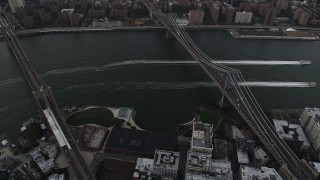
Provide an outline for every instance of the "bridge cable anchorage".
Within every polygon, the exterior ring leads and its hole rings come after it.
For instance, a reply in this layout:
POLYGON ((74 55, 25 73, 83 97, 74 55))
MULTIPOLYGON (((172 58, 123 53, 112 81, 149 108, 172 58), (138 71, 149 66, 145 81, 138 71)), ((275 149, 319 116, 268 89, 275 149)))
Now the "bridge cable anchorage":
POLYGON ((239 113, 253 130, 254 132, 278 162, 281 165, 285 164, 298 179, 315 179, 311 172, 278 135, 275 131, 274 128, 250 90, 245 84, 241 86, 238 84, 246 82, 243 77, 240 71, 217 63, 211 58, 198 48, 199 47, 195 44, 182 26, 177 24, 176 21, 178 18, 176 14, 164 14, 150 2, 142 1, 142 2, 162 23, 175 37, 187 51, 199 64, 212 80, 215 82, 222 93, 230 102, 239 113))
MULTIPOLYGON (((91 171, 85 162, 75 141, 70 131, 64 121, 64 118, 56 101, 54 98, 50 88, 42 79, 39 75, 34 69, 30 62, 19 41, 16 35, 11 26, 9 26, 5 19, 0 15, 0 29, 4 37, 7 42, 9 48, 13 54, 25 77, 28 83, 33 95, 39 112, 42 112, 42 116, 46 110, 50 110, 50 117, 48 114, 46 120, 49 124, 49 118, 54 119, 55 127, 60 127, 59 132, 64 138, 65 144, 69 144, 69 146, 65 146, 60 142, 60 147, 65 154, 74 173, 79 180, 95 180, 95 175, 91 171)), ((51 130, 54 131, 53 127, 51 130)))

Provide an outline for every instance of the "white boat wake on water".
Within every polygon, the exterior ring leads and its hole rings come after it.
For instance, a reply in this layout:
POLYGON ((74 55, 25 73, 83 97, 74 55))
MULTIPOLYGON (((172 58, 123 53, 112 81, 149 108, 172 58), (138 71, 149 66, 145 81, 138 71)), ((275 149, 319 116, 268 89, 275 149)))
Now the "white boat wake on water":
MULTIPOLYGON (((213 88, 217 86, 212 82, 198 81, 200 82, 160 82, 150 81, 148 82, 108 82, 88 84, 74 85, 66 88, 63 90, 71 90, 75 89, 88 90, 88 88, 95 88, 99 87, 100 90, 105 88, 106 90, 115 89, 160 89, 158 90, 165 89, 183 89, 206 88, 213 88)), ((238 84, 241 86, 260 87, 298 87, 300 88, 313 87, 317 86, 315 82, 288 82, 268 81, 249 81, 247 82, 238 84)))
MULTIPOLYGON (((95 72, 113 70, 117 68, 122 68, 131 65, 187 65, 197 65, 197 62, 193 60, 130 60, 126 61, 114 62, 101 66, 94 66, 96 65, 79 67, 65 69, 53 70, 52 70, 40 75, 43 77, 54 75, 70 74, 74 73, 78 73, 95 72)), ((230 65, 300 65, 305 64, 311 62, 307 60, 297 61, 272 61, 252 60, 217 60, 214 62, 218 63, 230 65)), ((9 79, 0 81, 0 85, 6 85, 11 84, 22 81, 24 79, 22 78, 12 78, 14 79, 9 79)), ((260 85, 256 83, 255 85, 252 84, 252 86, 259 86, 260 85)), ((290 86, 290 84, 287 85, 290 86)))
MULTIPOLYGON (((184 65, 192 64, 197 65, 197 62, 194 60, 129 60, 127 61, 114 62, 101 66, 86 66, 66 69, 54 70, 48 71, 47 73, 43 74, 44 76, 49 75, 55 75, 72 73, 81 72, 102 71, 110 70, 110 68, 125 66, 130 65, 158 65, 156 64, 165 65, 173 65, 186 64, 184 65)), ((311 61, 306 60, 296 61, 292 61, 274 60, 270 61, 258 60, 216 60, 215 62, 220 64, 231 65, 300 65, 311 64, 311 61)))
MULTIPOLYGON (((184 89, 207 88, 212 88, 216 87, 214 83, 209 81, 209 82, 204 81, 194 82, 158 82, 150 81, 148 82, 108 82, 88 84, 79 84, 70 86, 63 89, 59 89, 54 91, 54 93, 63 93, 66 91, 73 90, 77 89, 77 91, 85 91, 92 90, 88 88, 98 88, 100 92, 101 90, 120 89, 118 90, 125 89, 148 89, 161 90, 168 89, 179 90, 184 89)), ((244 85, 254 87, 298 87, 300 88, 313 87, 317 86, 315 82, 290 82, 268 81, 247 81, 238 85, 242 86, 244 85)), ((20 102, 3 107, 0 108, 0 113, 4 112, 10 109, 18 108, 27 103, 32 101, 31 97, 30 99, 26 99, 20 102)))

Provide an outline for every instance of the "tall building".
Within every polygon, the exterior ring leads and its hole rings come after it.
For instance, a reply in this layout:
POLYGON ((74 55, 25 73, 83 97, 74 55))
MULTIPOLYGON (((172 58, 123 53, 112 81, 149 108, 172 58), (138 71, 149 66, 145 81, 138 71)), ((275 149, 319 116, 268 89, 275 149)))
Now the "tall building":
POLYGON ((318 114, 316 114, 314 118, 311 118, 308 124, 305 129, 306 133, 309 138, 310 142, 312 145, 315 151, 320 151, 320 115, 318 114))
POLYGON ((267 12, 272 6, 272 4, 270 3, 259 3, 258 11, 258 15, 261 16, 265 17, 267 13, 267 12))
POLYGON ((171 14, 172 12, 172 7, 173 3, 170 1, 168 4, 169 13, 171 14))
POLYGON ((23 19, 21 18, 28 16, 28 13, 26 8, 25 7, 23 8, 17 8, 16 10, 16 14, 19 18, 23 19))
POLYGON ((264 24, 266 25, 273 26, 275 21, 275 19, 277 15, 277 8, 272 8, 268 9, 264 20, 264 24))
POLYGON ((295 151, 304 151, 309 149, 310 148, 310 144, 301 126, 300 126, 296 124, 290 124, 285 120, 278 120, 274 119, 273 121, 276 131, 281 139, 283 139, 290 148, 295 151))
POLYGON ((301 26, 305 26, 308 22, 310 15, 309 13, 303 12, 300 17, 299 20, 298 24, 301 26))
POLYGON ((80 27, 81 17, 79 14, 74 14, 70 16, 70 23, 71 27, 80 27))
POLYGON ((303 11, 303 10, 299 8, 295 10, 294 13, 293 18, 291 18, 295 21, 298 21, 300 18, 301 14, 303 11))
POLYGON ((34 28, 35 24, 34 17, 32 16, 25 16, 27 17, 23 17, 22 20, 22 21, 24 28, 29 29, 34 28))
POLYGON ((128 7, 126 6, 116 6, 112 7, 112 8, 110 12, 111 17, 117 17, 115 18, 122 17, 126 18, 128 15, 128 7))
POLYGON ((281 0, 281 10, 287 10, 289 4, 289 0, 281 0))
POLYGON ((59 22, 64 25, 68 26, 71 25, 70 18, 74 13, 74 9, 62 9, 58 15, 59 22))
POLYGON ((52 20, 52 16, 51 12, 45 12, 45 10, 43 9, 38 9, 37 13, 37 17, 41 20, 41 23, 50 23, 52 20))
POLYGON ((190 10, 189 13, 189 24, 194 25, 198 25, 203 23, 203 21, 204 11, 202 10, 190 10))
POLYGON ((281 10, 287 10, 289 4, 289 0, 277 0, 276 5, 276 6, 278 9, 278 14, 279 14, 281 10))
POLYGON ((173 180, 177 179, 177 174, 179 162, 180 154, 179 152, 174 152, 170 151, 160 150, 157 149, 155 152, 153 170, 153 174, 161 177, 161 179, 173 179, 173 180))
POLYGON ((231 24, 233 22, 233 18, 235 11, 234 7, 233 7, 229 4, 223 4, 225 5, 224 9, 225 7, 224 15, 225 13, 225 23, 227 24, 231 24))
POLYGON ((178 6, 187 7, 189 2, 189 0, 178 0, 178 6))
POLYGON ((320 115, 320 109, 318 108, 313 108, 305 107, 299 119, 302 125, 302 126, 306 127, 311 119, 314 118, 315 118, 316 115, 320 115))
POLYGON ((23 0, 8 0, 10 8, 12 12, 12 13, 16 13, 16 9, 19 8, 24 7, 25 5, 25 1, 23 0))
POLYGON ((209 9, 211 16, 211 17, 213 21, 213 23, 217 23, 219 19, 219 16, 220 8, 219 4, 215 4, 215 3, 211 5, 209 5, 209 9))
POLYGON ((213 135, 212 130, 212 124, 208 124, 200 122, 193 122, 193 131, 191 141, 191 151, 196 151, 203 152, 212 153, 213 148, 212 139, 213 135))
POLYGON ((242 11, 251 12, 257 12, 258 10, 259 4, 258 0, 257 2, 243 1, 245 2, 241 2, 238 10, 242 11))
POLYGON ((292 173, 284 163, 280 168, 278 172, 281 177, 286 180, 298 180, 292 173))
POLYGON ((235 23, 240 23, 244 24, 251 23, 253 14, 252 12, 237 12, 236 15, 235 19, 235 23))

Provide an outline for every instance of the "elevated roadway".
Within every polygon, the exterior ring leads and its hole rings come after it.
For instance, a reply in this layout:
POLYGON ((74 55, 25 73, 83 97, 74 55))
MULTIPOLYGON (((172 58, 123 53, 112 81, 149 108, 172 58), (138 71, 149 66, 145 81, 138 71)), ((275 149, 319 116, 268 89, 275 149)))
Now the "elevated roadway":
MULTIPOLYGON (((59 132, 64 139, 65 144, 59 143, 63 152, 64 152, 78 180, 86 180, 88 179, 93 180, 96 178, 85 162, 75 141, 65 123, 64 118, 53 96, 50 88, 41 78, 34 69, 31 64, 21 45, 20 44, 16 35, 12 28, 2 16, 0 18, 0 29, 3 35, 7 42, 8 47, 11 51, 20 67, 28 83, 31 90, 37 106, 38 111, 44 116, 49 123, 50 118, 56 122, 56 126, 60 128, 59 132), (49 114, 45 112, 51 112, 49 114)), ((56 140, 59 142, 59 139, 56 140)))

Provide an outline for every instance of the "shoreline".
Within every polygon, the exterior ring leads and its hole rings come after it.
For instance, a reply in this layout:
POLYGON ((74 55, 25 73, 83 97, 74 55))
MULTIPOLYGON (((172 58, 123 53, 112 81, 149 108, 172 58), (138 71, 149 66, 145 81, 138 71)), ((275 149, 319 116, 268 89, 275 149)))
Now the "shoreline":
MULTIPOLYGON (((244 34, 246 35, 241 34, 241 30, 228 30, 231 36, 235 39, 251 39, 270 40, 270 39, 277 40, 301 40, 312 41, 316 41, 320 40, 319 37, 306 31, 301 31, 303 35, 293 35, 295 36, 283 34, 284 35, 268 35, 260 34, 262 35, 248 34, 244 34)), ((254 32, 259 33, 259 31, 251 31, 254 32)), ((269 31, 262 31, 265 32, 271 32, 269 31)))
MULTIPOLYGON (((74 114, 77 113, 83 112, 90 109, 99 108, 104 108, 110 110, 113 114, 115 118, 119 118, 123 120, 125 121, 123 122, 129 122, 132 126, 136 127, 137 130, 146 130, 142 128, 135 122, 134 116, 135 114, 134 108, 128 107, 115 107, 101 106, 97 106, 91 105, 89 106, 84 106, 79 108, 75 111, 67 115, 64 119, 65 123, 68 118, 69 117, 74 114), (124 118, 124 119, 117 116, 118 112, 122 109, 126 109, 130 112, 127 113, 129 113, 127 118, 124 118)), ((73 127, 82 127, 85 125, 93 124, 93 125, 106 128, 110 128, 109 127, 105 127, 97 124, 92 123, 80 125, 81 126, 73 126, 66 123, 68 126, 73 127)), ((128 128, 126 124, 124 124, 125 127, 123 128, 128 128)))
MULTIPOLYGON (((137 26, 133 27, 122 27, 100 28, 73 27, 63 28, 49 28, 33 29, 29 29, 21 31, 17 31, 16 33, 18 37, 26 37, 45 34, 64 33, 74 33, 97 32, 125 32, 148 31, 166 31, 166 28, 162 26, 137 26)), ((276 28, 283 29, 289 27, 266 26, 246 26, 224 25, 200 25, 198 26, 185 26, 185 29, 189 31, 228 31, 231 36, 235 39, 267 39, 290 40, 320 40, 319 37, 313 38, 307 37, 303 37, 279 36, 237 36, 235 33, 236 29, 265 29, 276 28)), ((295 29, 303 31, 312 30, 316 30, 320 31, 320 28, 294 27, 295 29)), ((0 40, 3 40, 3 36, 0 34, 0 40)))

